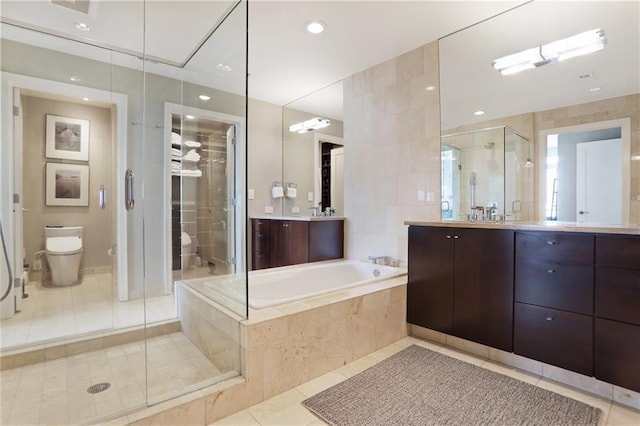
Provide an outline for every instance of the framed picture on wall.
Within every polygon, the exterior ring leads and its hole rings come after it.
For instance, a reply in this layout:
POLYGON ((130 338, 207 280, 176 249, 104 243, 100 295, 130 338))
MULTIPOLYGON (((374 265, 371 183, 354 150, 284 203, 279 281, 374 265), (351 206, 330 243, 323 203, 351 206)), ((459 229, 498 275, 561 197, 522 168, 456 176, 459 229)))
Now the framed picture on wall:
POLYGON ((45 190, 47 206, 88 206, 89 170, 89 165, 68 164, 47 162, 46 165, 46 188, 45 190))
POLYGON ((90 122, 86 120, 47 114, 46 117, 46 158, 52 158, 85 161, 89 161, 89 130, 90 122))

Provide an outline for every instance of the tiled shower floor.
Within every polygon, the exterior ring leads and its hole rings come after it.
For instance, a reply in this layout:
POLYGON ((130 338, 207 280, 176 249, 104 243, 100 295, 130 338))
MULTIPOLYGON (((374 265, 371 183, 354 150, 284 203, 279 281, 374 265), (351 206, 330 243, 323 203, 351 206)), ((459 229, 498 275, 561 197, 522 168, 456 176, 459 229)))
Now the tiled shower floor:
POLYGON ((146 349, 144 340, 7 370, 0 372, 1 392, 0 406, 2 407, 0 425, 49 424, 74 424, 90 422, 138 406, 143 406, 147 399, 159 398, 167 392, 175 392, 220 375, 220 371, 195 347, 183 333, 179 332, 147 339, 146 349), (112 386, 105 391, 95 394, 87 393, 87 387, 102 382, 108 382, 112 386))

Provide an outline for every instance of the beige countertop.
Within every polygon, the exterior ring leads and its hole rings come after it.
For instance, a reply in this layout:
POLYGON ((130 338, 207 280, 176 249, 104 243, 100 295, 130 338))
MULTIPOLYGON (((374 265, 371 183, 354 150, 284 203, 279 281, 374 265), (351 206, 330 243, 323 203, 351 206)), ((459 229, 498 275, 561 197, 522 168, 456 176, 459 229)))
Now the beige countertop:
POLYGON ((542 221, 518 222, 507 221, 503 222, 463 221, 448 220, 444 221, 436 220, 438 221, 405 221, 404 224, 411 226, 422 226, 443 227, 466 228, 499 229, 542 231, 569 232, 598 233, 640 235, 640 226, 636 224, 627 224, 629 225, 586 224, 571 222, 542 221))
POLYGON ((308 221, 322 221, 343 220, 346 218, 342 216, 288 216, 279 216, 268 214, 263 215, 251 215, 250 218, 253 219, 260 219, 283 220, 308 221))

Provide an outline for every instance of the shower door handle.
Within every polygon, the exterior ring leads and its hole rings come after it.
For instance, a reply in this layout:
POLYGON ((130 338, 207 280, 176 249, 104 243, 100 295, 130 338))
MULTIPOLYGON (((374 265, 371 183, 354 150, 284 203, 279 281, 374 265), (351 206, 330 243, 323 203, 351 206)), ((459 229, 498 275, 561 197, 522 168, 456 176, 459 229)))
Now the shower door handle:
POLYGON ((106 206, 106 191, 104 185, 101 185, 99 191, 99 205, 101 209, 104 209, 106 206))
POLYGON ((133 183, 134 174, 131 169, 127 169, 125 173, 125 207, 127 211, 133 210, 135 202, 133 192, 134 181, 133 183))

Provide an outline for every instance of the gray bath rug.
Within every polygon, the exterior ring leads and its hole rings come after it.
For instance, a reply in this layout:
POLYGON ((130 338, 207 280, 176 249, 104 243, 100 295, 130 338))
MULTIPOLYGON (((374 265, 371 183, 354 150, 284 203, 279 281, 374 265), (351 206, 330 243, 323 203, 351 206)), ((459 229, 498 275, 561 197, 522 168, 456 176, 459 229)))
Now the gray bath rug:
POLYGON ((350 426, 365 425, 476 425, 597 425, 603 410, 498 373, 413 345, 353 377, 303 401, 303 405, 330 425, 350 426))

